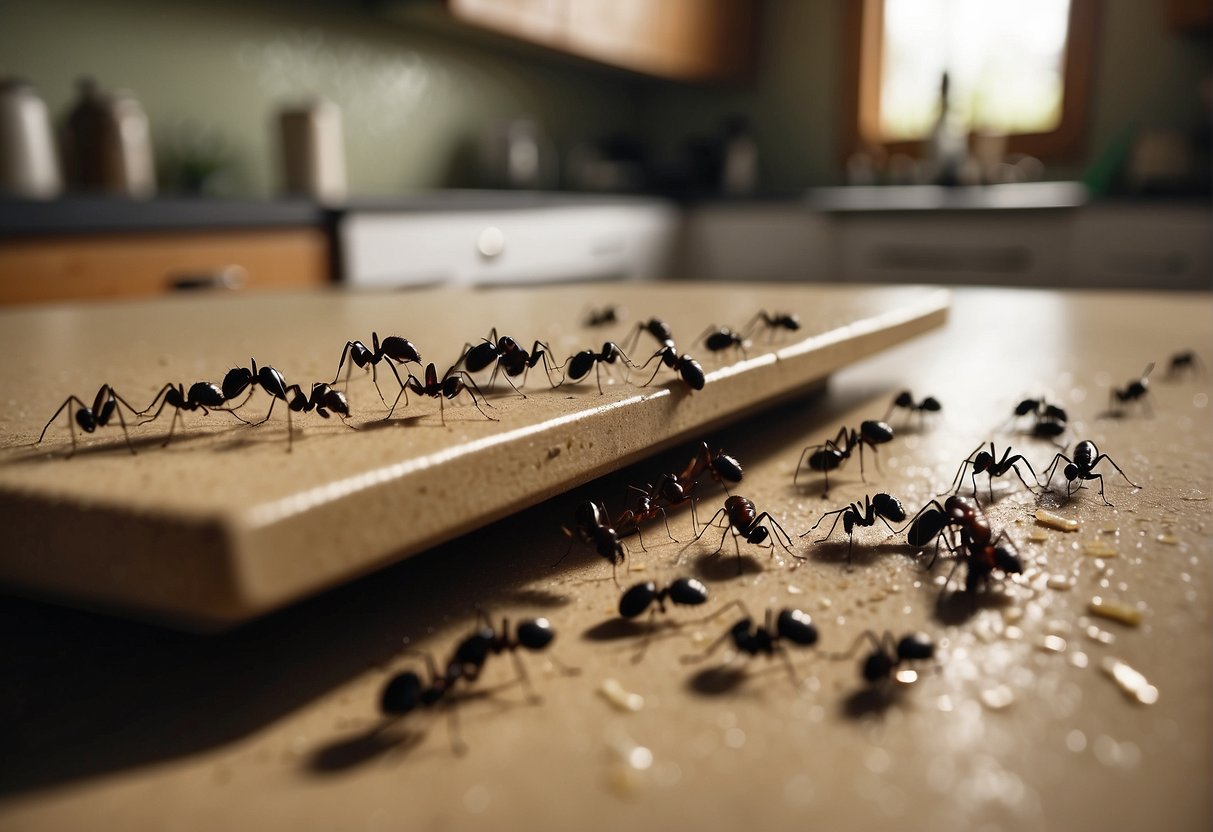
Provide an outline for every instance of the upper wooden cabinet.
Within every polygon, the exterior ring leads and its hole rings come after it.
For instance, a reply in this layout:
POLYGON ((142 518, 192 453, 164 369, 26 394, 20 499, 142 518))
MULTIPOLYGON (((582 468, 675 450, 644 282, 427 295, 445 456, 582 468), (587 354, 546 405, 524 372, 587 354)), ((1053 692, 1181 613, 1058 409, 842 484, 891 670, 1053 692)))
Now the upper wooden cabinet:
POLYGON ((610 65, 655 76, 684 81, 708 81, 735 78, 747 71, 751 55, 755 9, 753 0, 447 0, 447 6, 455 20, 610 65))

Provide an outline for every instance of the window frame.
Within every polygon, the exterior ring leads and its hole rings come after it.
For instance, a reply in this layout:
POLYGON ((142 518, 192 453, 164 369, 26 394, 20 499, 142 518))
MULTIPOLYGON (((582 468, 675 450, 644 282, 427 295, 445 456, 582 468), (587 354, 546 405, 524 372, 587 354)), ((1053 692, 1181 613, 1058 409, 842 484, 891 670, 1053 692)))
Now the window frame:
MULTIPOLYGON (((923 155, 926 139, 886 140, 881 138, 879 127, 884 0, 843 0, 846 10, 845 35, 849 58, 844 83, 843 158, 861 149, 879 147, 889 154, 923 155)), ((1095 64, 1095 46, 1102 0, 1071 0, 1063 64, 1062 116, 1056 128, 1048 132, 1007 134, 1007 152, 1028 154, 1046 161, 1063 161, 1078 159, 1084 151, 1095 64)))

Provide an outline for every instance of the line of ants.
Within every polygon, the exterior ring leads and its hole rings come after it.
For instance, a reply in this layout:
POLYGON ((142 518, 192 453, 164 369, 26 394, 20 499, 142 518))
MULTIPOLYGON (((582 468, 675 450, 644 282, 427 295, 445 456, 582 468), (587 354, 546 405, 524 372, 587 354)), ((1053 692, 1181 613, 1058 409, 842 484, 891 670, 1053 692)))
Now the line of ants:
MULTIPOLYGON (((599 393, 603 393, 601 371, 603 365, 642 371, 655 364, 652 375, 641 386, 651 385, 663 367, 671 369, 689 390, 703 390, 707 380, 701 364, 689 354, 678 351, 669 325, 656 318, 636 324, 629 337, 634 348, 640 335, 647 332, 660 344, 643 364, 634 363, 616 342, 605 341, 600 349, 587 349, 574 353, 558 366, 550 360, 551 347, 537 339, 528 351, 513 337, 499 335, 495 328, 478 343, 466 343, 459 357, 440 377, 436 363, 424 364, 418 347, 405 337, 390 335, 382 339, 373 331, 370 347, 359 339, 345 342, 333 380, 313 383, 308 393, 298 384, 289 384, 277 368, 250 360, 250 367, 230 369, 221 383, 200 380, 187 387, 181 383, 166 383, 146 407, 137 409, 110 384, 100 386, 91 404, 71 394, 48 420, 35 444, 42 443, 50 427, 65 410, 69 412, 70 457, 77 450, 76 427, 89 434, 116 421, 121 428, 127 448, 135 454, 128 429, 127 413, 138 426, 157 420, 168 407, 173 413, 163 445, 170 443, 183 412, 224 412, 249 426, 267 422, 279 400, 287 406, 288 450, 293 444, 292 413, 315 412, 326 419, 335 414, 347 424, 350 412, 346 390, 354 367, 370 371, 373 385, 387 411, 384 420, 392 418, 402 398, 407 407, 409 394, 438 400, 441 422, 445 425, 445 402, 466 394, 479 413, 490 421, 497 421, 483 409, 491 406, 472 375, 492 368, 487 384, 490 388, 500 374, 519 395, 530 370, 541 364, 552 387, 584 381, 593 369, 599 393), (258 386, 272 398, 266 417, 251 423, 238 413, 258 386), (398 392, 390 405, 379 384, 378 371, 385 364, 398 384, 398 392), (344 369, 344 390, 337 389, 344 369)), ((795 314, 759 312, 743 330, 747 336, 757 329, 794 332, 801 327, 795 314)), ((709 334, 698 338, 712 352, 722 349, 709 334)), ((595 317, 596 324, 615 319, 613 315, 595 317)))

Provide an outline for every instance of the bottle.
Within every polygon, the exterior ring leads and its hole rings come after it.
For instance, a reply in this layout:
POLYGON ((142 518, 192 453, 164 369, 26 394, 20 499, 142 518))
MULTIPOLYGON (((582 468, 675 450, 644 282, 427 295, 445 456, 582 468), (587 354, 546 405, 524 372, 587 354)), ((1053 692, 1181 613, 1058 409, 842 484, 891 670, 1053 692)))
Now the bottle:
POLYGON ((138 100, 128 91, 103 92, 91 78, 83 78, 78 82, 79 96, 67 119, 64 143, 69 183, 76 188, 141 199, 153 197, 156 191, 155 166, 148 118, 138 100))
POLYGON ((322 202, 334 203, 343 201, 347 194, 345 159, 341 111, 333 102, 320 98, 314 99, 282 110, 279 115, 284 181, 284 190, 290 194, 306 196, 322 202))
POLYGON ((62 179, 47 107, 28 81, 13 77, 0 77, 0 193, 28 199, 53 199, 62 192, 62 179))
POLYGON ((939 114, 928 138, 927 147, 927 157, 933 170, 932 180, 937 184, 947 186, 955 186, 961 184, 963 171, 967 156, 967 139, 965 131, 957 115, 951 111, 949 96, 950 81, 948 73, 944 72, 941 76, 939 106, 939 114))

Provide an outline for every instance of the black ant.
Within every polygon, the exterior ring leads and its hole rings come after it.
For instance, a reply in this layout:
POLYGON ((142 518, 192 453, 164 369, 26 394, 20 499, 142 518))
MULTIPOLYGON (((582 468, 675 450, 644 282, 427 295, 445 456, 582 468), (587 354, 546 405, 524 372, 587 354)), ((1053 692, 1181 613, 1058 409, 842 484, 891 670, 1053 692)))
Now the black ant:
POLYGON ((455 366, 462 362, 468 373, 476 373, 491 365, 495 365, 489 381, 491 387, 499 371, 504 368, 506 378, 514 390, 525 397, 514 383, 512 378, 522 375, 524 385, 527 372, 542 361, 549 382, 553 387, 558 386, 552 380, 547 354, 551 352, 550 346, 536 339, 529 354, 514 338, 507 336, 498 337, 495 327, 483 342, 475 345, 467 344, 455 366))
POLYGON ((897 408, 904 409, 912 413, 918 413, 920 422, 924 421, 926 413, 939 413, 942 409, 942 404, 935 398, 929 395, 916 403, 910 390, 904 390, 896 396, 884 418, 886 422, 897 408))
POLYGON ((739 332, 728 327, 717 327, 713 325, 707 328, 693 343, 703 343, 708 352, 717 353, 731 348, 740 351, 743 357, 747 356, 744 336, 739 332))
POLYGON ((861 665, 861 675, 868 684, 876 684, 886 682, 901 665, 913 661, 923 661, 933 659, 935 652, 935 647, 930 637, 924 633, 918 632, 907 633, 898 640, 891 632, 886 631, 879 636, 869 630, 859 636, 848 651, 830 657, 835 659, 844 660, 853 655, 855 651, 866 639, 872 644, 873 649, 865 658, 861 665))
POLYGON ((830 537, 841 519, 849 540, 847 558, 850 564, 853 547, 853 534, 855 527, 873 527, 878 518, 882 520, 892 533, 898 533, 888 521, 901 522, 906 519, 906 513, 901 502, 887 493, 877 493, 875 496, 866 496, 863 506, 857 501, 845 507, 824 513, 810 529, 801 535, 802 539, 813 531, 828 517, 834 515, 835 519, 826 535, 816 542, 823 542, 830 537))
POLYGON ((777 653, 783 660, 794 685, 800 684, 784 645, 786 641, 806 648, 812 646, 818 641, 818 631, 809 614, 797 609, 785 608, 780 610, 776 616, 773 610, 767 608, 763 626, 756 627, 752 618, 742 601, 733 601, 709 617, 714 618, 733 607, 740 608, 745 616, 738 621, 725 633, 700 654, 682 656, 681 661, 685 664, 697 663, 706 659, 724 644, 731 642, 736 651, 751 657, 762 655, 772 659, 777 653))
POLYGON ((390 418, 401 395, 405 395, 407 405, 404 383, 394 364, 414 363, 421 367, 421 355, 415 346, 407 339, 397 336, 387 336, 381 343, 376 332, 372 332, 372 348, 368 349, 362 341, 347 341, 342 353, 337 371, 331 384, 336 384, 340 376, 342 366, 346 367, 346 384, 347 388, 353 365, 363 369, 370 365, 373 382, 384 406, 388 406, 377 381, 377 366, 387 358, 387 365, 400 385, 400 391, 385 418, 390 418))
POLYGON ((170 442, 181 412, 201 410, 204 415, 209 415, 209 410, 220 410, 230 413, 241 421, 246 421, 233 411, 222 407, 227 401, 221 388, 212 382, 197 382, 192 384, 187 394, 182 384, 166 384, 146 408, 139 415, 144 417, 159 401, 159 407, 153 415, 142 419, 140 425, 155 421, 161 414, 165 406, 172 406, 174 410, 169 431, 162 445, 165 448, 170 442))
POLYGON ((1028 415, 1034 416, 1034 422, 1030 434, 1038 438, 1055 439, 1067 431, 1068 414, 1063 408, 1049 403, 1043 399, 1024 399, 1014 408, 1012 420, 1028 415))
MULTIPOLYGON (((469 684, 478 680, 489 656, 509 652, 513 658, 518 678, 535 696, 525 669, 517 653, 519 647, 535 652, 545 650, 554 640, 555 632, 547 618, 520 621, 511 638, 508 619, 503 619, 500 630, 495 630, 487 616, 480 611, 481 623, 477 630, 458 644, 445 666, 445 672, 439 673, 431 655, 417 651, 409 651, 422 656, 427 663, 431 681, 425 685, 415 671, 403 671, 389 680, 380 697, 381 711, 393 715, 403 715, 419 707, 431 707, 443 701, 457 683, 462 680, 469 684)), ((467 750, 457 739, 454 743, 456 754, 467 750)), ((568 676, 577 672, 572 668, 560 668, 568 676)))
POLYGON ((1147 414, 1153 415, 1148 401, 1149 385, 1148 378, 1156 365, 1151 361, 1147 366, 1140 377, 1131 381, 1122 389, 1113 388, 1109 392, 1109 408, 1112 413, 1120 413, 1116 408, 1117 403, 1123 405, 1138 402, 1142 408, 1146 410, 1147 414))
POLYGON ((622 618, 631 619, 638 617, 655 604, 653 614, 666 612, 665 603, 667 599, 673 604, 687 606, 698 606, 708 601, 708 589, 702 582, 691 578, 678 578, 662 589, 655 582, 646 582, 635 585, 624 592, 619 603, 619 613, 622 618))
POLYGON ((1017 464, 1021 462, 1026 465, 1033 476, 1036 487, 1039 487, 1039 480, 1034 470, 1026 458, 1019 454, 1011 455, 1012 450, 1008 445, 1000 460, 996 455, 995 445, 991 440, 988 453, 981 444, 963 461, 953 481, 953 493, 960 493, 965 468, 971 466, 973 491, 973 499, 977 500, 976 476, 981 473, 987 473, 989 480, 990 501, 994 500, 992 483, 994 478, 1003 476, 1012 470, 1029 491, 1035 492, 1034 486, 1027 483, 1018 469, 1017 464))
POLYGON ((653 381, 663 365, 677 372, 685 383, 693 390, 702 390, 706 382, 704 371, 698 361, 688 354, 678 355, 676 345, 671 341, 667 341, 663 347, 656 352, 639 369, 643 370, 656 359, 661 358, 651 378, 643 386, 648 386, 653 381))
POLYGON ((789 313, 770 313, 760 310, 742 330, 743 338, 748 338, 754 328, 760 324, 771 334, 780 329, 789 332, 794 332, 799 330, 801 326, 797 315, 789 313))
POLYGON ((600 364, 605 362, 613 365, 619 361, 628 367, 635 366, 618 345, 613 342, 605 342, 600 352, 587 349, 570 356, 558 370, 569 380, 575 383, 587 376, 591 368, 595 370, 599 393, 603 394, 600 377, 600 364))
POLYGON ((305 395, 299 385, 290 385, 287 392, 292 394, 288 402, 289 409, 298 412, 310 412, 314 411, 324 419, 330 418, 330 412, 335 413, 343 420, 348 419, 350 412, 345 394, 326 383, 318 382, 312 384, 310 395, 305 395))
POLYGON ((98 390, 91 407, 74 395, 68 397, 48 421, 35 444, 41 444, 48 429, 58 416, 74 402, 78 407, 69 423, 69 433, 72 444, 72 449, 68 456, 74 455, 77 445, 73 425, 78 425, 84 432, 92 434, 97 428, 107 426, 112 418, 117 415, 128 449, 135 455, 135 449, 131 443, 120 405, 126 407, 135 417, 140 414, 108 384, 103 384, 98 390))
MULTIPOLYGON (((249 424, 260 425, 269 419, 278 400, 287 401, 287 385, 282 373, 268 365, 258 368, 255 359, 250 359, 250 368, 234 368, 226 374, 221 386, 224 398, 230 402, 248 389, 250 396, 254 387, 259 386, 272 397, 270 407, 265 417, 259 421, 249 424)), ((293 432, 291 417, 291 410, 288 405, 287 417, 288 427, 288 451, 292 448, 293 432)))
MULTIPOLYGON (((682 606, 698 606, 707 602, 709 593, 706 586, 701 582, 692 578, 677 578, 665 587, 660 587, 654 582, 646 582, 634 585, 622 594, 619 604, 619 615, 624 619, 635 619, 651 608, 650 623, 658 612, 666 613, 665 601, 682 606)), ((633 662, 639 662, 642 658, 652 632, 650 627, 639 652, 633 657, 633 662)))
POLYGON ((435 365, 431 362, 426 367, 424 384, 410 373, 406 386, 417 395, 438 399, 440 406, 440 418, 445 426, 444 399, 452 400, 464 391, 470 396, 475 407, 488 420, 499 421, 485 413, 481 408, 476 395, 479 389, 467 373, 457 370, 454 365, 446 371, 440 382, 437 376, 435 365))
POLYGON ((865 445, 871 447, 873 454, 877 453, 877 445, 884 444, 894 439, 894 430, 884 421, 867 420, 862 422, 858 432, 853 429, 841 428, 835 438, 824 443, 805 447, 798 461, 794 478, 794 486, 797 482, 799 473, 807 458, 808 466, 811 470, 823 473, 825 478, 825 489, 822 495, 823 499, 829 495, 828 473, 839 468, 858 448, 860 460, 861 478, 865 482, 864 472, 863 449, 865 445))
POLYGON ((767 512, 758 513, 755 504, 744 496, 734 495, 727 498, 723 507, 716 512, 694 539, 698 540, 723 514, 728 521, 714 554, 718 554, 730 529, 734 530, 734 539, 737 550, 739 573, 741 569, 740 547, 736 540, 737 536, 741 536, 751 544, 760 545, 770 537, 773 541, 770 546, 773 555, 774 543, 779 542, 787 552, 792 553, 792 541, 785 529, 767 512), (771 530, 761 524, 765 520, 770 524, 771 530), (787 543, 779 539, 780 532, 787 543))
POLYGON ((672 330, 668 324, 658 318, 651 318, 646 321, 637 323, 625 341, 629 353, 638 345, 639 337, 642 332, 647 332, 662 345, 671 344, 673 340, 672 330))
POLYGON ((616 323, 620 320, 620 312, 619 308, 613 305, 607 305, 600 309, 592 308, 588 311, 584 320, 584 326, 589 327, 598 327, 616 323))
POLYGON ((552 567, 558 566, 567 556, 571 550, 574 541, 579 541, 591 547, 612 565, 612 579, 617 582, 616 572, 617 566, 625 561, 626 550, 617 533, 611 524, 605 507, 592 501, 584 501, 575 509, 573 529, 562 527, 562 532, 571 538, 569 547, 564 554, 552 567))
POLYGON ((1170 359, 1166 376, 1167 380, 1176 380, 1186 373, 1204 375, 1204 364, 1194 351, 1189 349, 1173 354, 1170 359))
POLYGON ((1067 463, 1062 472, 1067 481, 1067 499, 1072 495, 1073 484, 1076 480, 1083 481, 1100 480, 1100 495, 1106 505, 1113 506, 1105 497, 1103 476, 1092 471, 1100 462, 1105 460, 1114 467, 1133 488, 1142 488, 1130 480, 1110 456, 1099 452, 1097 447, 1091 440, 1085 440, 1078 443, 1074 450, 1072 459, 1063 453, 1057 453, 1046 472, 1045 486, 1048 487, 1056 470, 1058 463, 1063 460, 1067 463))

